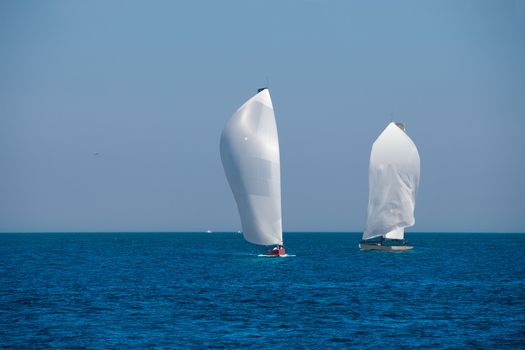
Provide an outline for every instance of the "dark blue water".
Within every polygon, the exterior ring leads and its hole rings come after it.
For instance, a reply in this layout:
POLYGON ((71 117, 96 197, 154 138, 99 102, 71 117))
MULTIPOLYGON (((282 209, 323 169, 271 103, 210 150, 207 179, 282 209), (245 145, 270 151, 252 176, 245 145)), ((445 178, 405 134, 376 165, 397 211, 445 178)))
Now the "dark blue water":
POLYGON ((359 234, 327 233, 285 234, 288 252, 296 257, 272 259, 256 257, 262 250, 243 241, 240 235, 229 233, 199 234, 120 233, 116 234, 0 234, 0 346, 7 348, 251 348, 394 348, 517 349, 525 347, 525 234, 407 234, 416 249, 408 252, 360 252, 357 248, 359 234))

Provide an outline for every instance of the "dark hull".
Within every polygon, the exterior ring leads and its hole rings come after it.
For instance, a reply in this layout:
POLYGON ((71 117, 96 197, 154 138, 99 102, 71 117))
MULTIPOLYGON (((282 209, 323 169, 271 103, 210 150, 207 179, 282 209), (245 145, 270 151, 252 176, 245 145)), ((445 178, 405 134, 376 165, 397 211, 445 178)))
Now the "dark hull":
POLYGON ((413 246, 408 245, 405 240, 391 239, 387 239, 381 238, 383 239, 378 239, 362 240, 359 244, 359 248, 362 250, 372 250, 393 251, 403 251, 413 249, 413 246))
POLYGON ((358 247, 362 250, 373 250, 394 251, 402 251, 409 250, 413 249, 413 246, 407 245, 386 245, 374 244, 360 243, 358 247))

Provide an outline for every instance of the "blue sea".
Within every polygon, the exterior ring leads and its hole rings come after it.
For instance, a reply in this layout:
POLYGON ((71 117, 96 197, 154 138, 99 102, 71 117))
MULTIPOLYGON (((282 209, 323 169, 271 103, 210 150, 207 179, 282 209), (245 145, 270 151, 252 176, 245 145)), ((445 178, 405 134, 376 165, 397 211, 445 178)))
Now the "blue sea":
POLYGON ((295 255, 287 258, 262 258, 263 249, 245 242, 238 233, 42 233, 37 234, 0 234, 0 347, 22 349, 108 348, 189 349, 291 349, 345 348, 366 349, 525 349, 525 234, 468 234, 408 233, 407 238, 416 249, 406 252, 362 252, 357 248, 359 233, 284 233, 288 253, 295 255))

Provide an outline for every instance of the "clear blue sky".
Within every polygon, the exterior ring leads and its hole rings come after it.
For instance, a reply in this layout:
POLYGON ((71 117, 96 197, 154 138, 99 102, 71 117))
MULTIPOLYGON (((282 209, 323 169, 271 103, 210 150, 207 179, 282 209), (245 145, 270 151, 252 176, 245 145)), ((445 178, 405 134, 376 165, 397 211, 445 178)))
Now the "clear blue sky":
POLYGON ((367 177, 370 145, 391 120, 403 120, 421 155, 421 184, 417 199, 415 231, 525 231, 525 1, 515 1, 149 1, 0 1, 0 232, 27 231, 124 231, 239 230, 239 217, 219 159, 219 136, 229 116, 269 78, 279 131, 281 149, 283 230, 326 230, 361 231, 365 223, 368 189, 367 177))

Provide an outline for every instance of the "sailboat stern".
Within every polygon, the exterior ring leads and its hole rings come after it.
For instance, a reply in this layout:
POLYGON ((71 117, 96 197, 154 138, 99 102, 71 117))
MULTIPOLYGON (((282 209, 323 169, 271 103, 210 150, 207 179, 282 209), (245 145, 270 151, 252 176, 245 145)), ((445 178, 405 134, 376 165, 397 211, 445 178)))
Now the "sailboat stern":
POLYGON ((285 249, 283 245, 278 245, 273 248, 269 250, 268 249, 267 256, 270 257, 283 257, 287 255, 285 249))
POLYGON ((413 249, 413 246, 409 245, 405 240, 393 239, 388 239, 382 238, 384 239, 376 239, 362 240, 359 244, 359 249, 363 251, 366 250, 372 250, 393 251, 404 251, 413 249))
POLYGON ((413 246, 408 245, 390 246, 381 245, 364 243, 359 243, 359 247, 361 251, 372 250, 393 251, 404 251, 413 249, 413 246))

